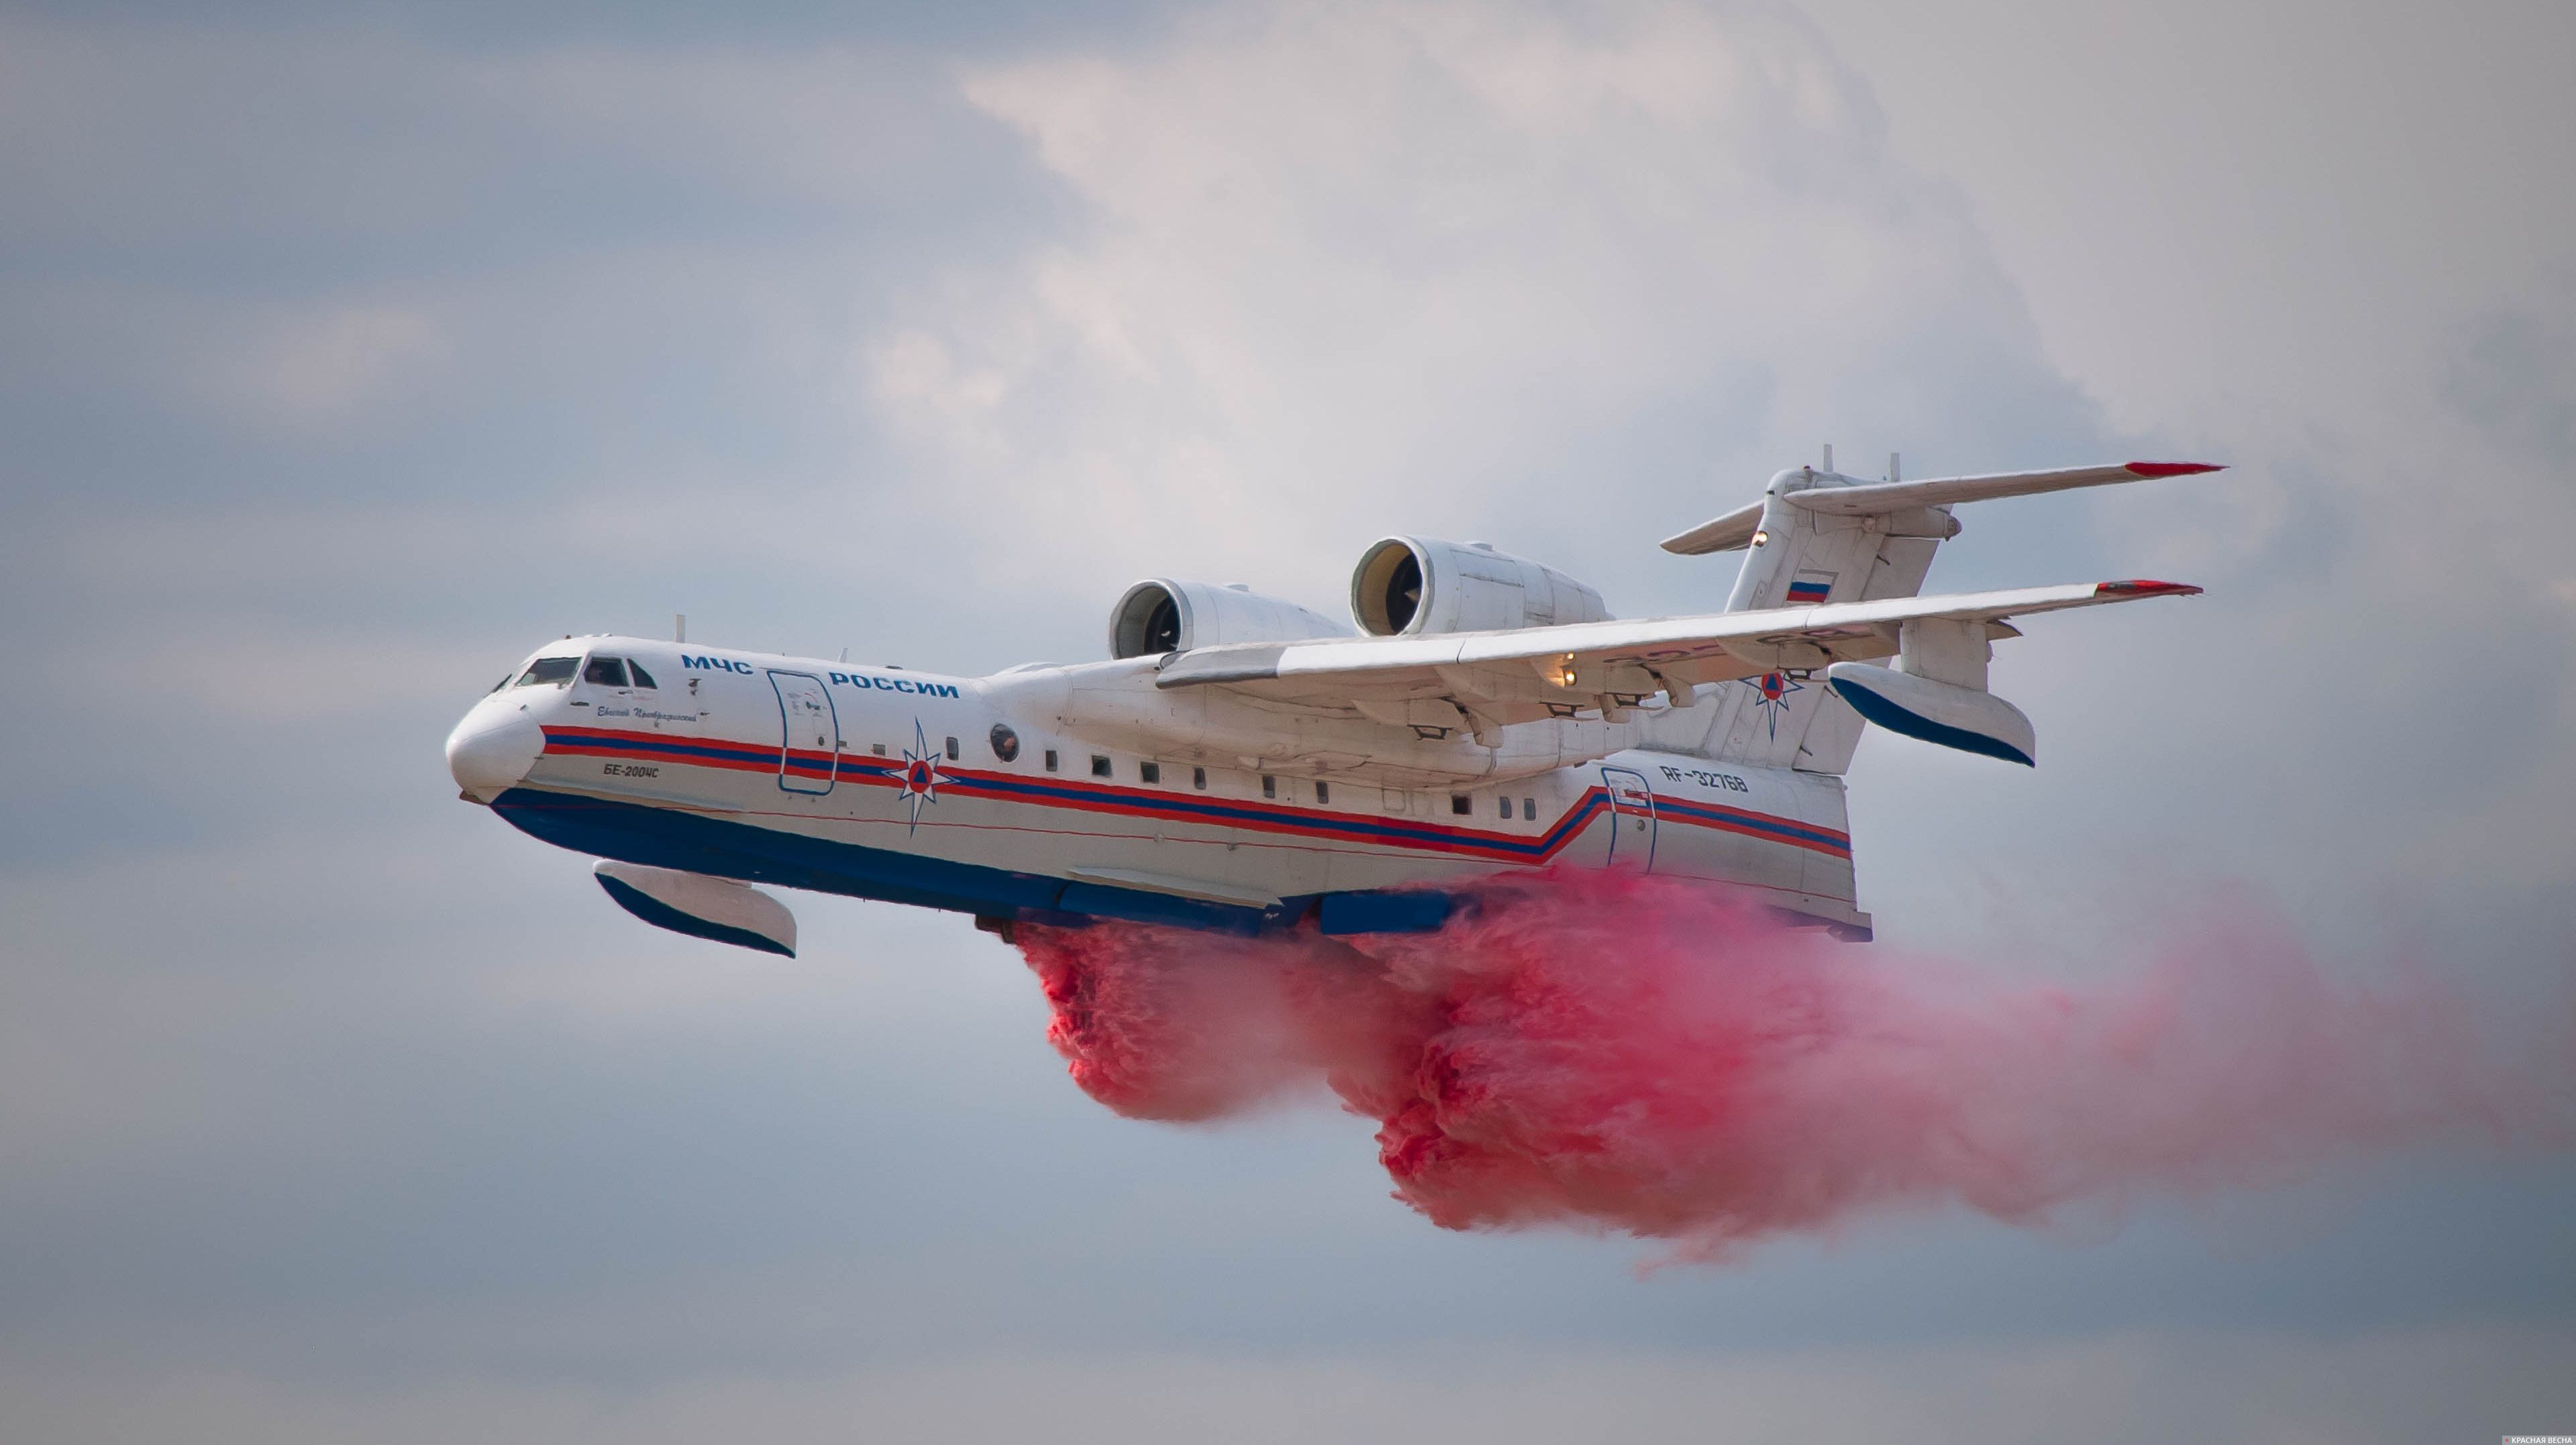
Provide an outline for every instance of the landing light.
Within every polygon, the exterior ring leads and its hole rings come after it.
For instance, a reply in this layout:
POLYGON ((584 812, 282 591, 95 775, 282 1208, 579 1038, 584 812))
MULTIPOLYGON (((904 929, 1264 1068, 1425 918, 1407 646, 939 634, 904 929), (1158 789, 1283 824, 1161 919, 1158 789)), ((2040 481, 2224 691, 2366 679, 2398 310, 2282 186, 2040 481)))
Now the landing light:
POLYGON ((1559 667, 1557 682, 1563 688, 1572 689, 1576 684, 1575 654, 1565 654, 1559 667))
POLYGON ((1751 546, 1758 548, 1764 546, 1768 539, 1767 529, 1758 529, 1751 535, 1751 546))

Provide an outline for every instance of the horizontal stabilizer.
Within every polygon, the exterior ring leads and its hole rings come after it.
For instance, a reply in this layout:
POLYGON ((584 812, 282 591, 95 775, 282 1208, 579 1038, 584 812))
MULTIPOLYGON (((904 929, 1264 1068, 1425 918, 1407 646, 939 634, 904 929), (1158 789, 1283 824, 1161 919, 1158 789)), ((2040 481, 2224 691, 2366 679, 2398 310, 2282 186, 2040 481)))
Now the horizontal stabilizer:
POLYGON ((604 860, 593 870, 602 887, 622 908, 646 922, 673 932, 789 957, 796 953, 796 923, 790 910, 769 895, 740 882, 706 875, 604 860))
POLYGON ((2122 464, 2056 470, 1872 483, 1843 487, 1818 487, 1790 493, 1785 497, 1793 506, 1830 515, 1862 515, 1898 512, 1916 508, 2219 471, 2219 464, 2131 462, 2122 464))
MULTIPOLYGON (((1842 485, 1842 479, 1830 473, 1788 472, 1774 482, 1805 476, 1810 484, 1781 492, 1780 499, 1805 511, 1838 516, 1884 515, 1965 502, 2219 471, 2225 468, 2216 464, 2140 461, 2054 470, 1842 485)), ((1662 541, 1663 550, 1683 556, 1747 549, 1763 523, 1766 501, 1758 500, 1662 541)))
POLYGON ((1715 552, 1739 550, 1748 546, 1764 515, 1764 503, 1758 500, 1666 540, 1659 545, 1666 551, 1681 555, 1702 555, 1715 552))

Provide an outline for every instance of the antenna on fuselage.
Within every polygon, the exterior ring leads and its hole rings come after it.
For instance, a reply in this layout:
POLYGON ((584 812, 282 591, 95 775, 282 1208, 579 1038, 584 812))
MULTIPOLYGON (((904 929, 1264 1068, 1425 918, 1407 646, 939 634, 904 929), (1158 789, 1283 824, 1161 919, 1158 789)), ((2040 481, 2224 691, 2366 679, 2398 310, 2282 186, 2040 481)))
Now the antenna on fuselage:
POLYGON ((686 617, 684 613, 675 613, 675 643, 685 643, 686 617))
POLYGON ((1832 444, 1826 442, 1823 446, 1822 466, 1821 470, 1829 474, 1834 471, 1833 450, 1832 444))

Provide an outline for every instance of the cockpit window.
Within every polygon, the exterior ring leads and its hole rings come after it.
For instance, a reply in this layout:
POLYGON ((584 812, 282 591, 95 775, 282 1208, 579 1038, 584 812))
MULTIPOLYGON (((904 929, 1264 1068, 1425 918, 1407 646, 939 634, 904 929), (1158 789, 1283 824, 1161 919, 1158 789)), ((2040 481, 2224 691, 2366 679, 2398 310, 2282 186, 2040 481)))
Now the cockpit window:
POLYGON ((629 685, 625 664, 621 658, 596 656, 589 660, 583 671, 583 682, 595 685, 622 688, 629 685))
POLYGON ((634 685, 638 687, 658 689, 658 685, 651 676, 639 663, 629 660, 628 664, 634 685))
POLYGON ((517 686, 545 684, 561 686, 568 684, 578 667, 578 659, 567 657, 546 657, 535 660, 518 680, 517 686))
POLYGON ((495 693, 510 686, 517 674, 513 673, 504 675, 489 692, 495 693))

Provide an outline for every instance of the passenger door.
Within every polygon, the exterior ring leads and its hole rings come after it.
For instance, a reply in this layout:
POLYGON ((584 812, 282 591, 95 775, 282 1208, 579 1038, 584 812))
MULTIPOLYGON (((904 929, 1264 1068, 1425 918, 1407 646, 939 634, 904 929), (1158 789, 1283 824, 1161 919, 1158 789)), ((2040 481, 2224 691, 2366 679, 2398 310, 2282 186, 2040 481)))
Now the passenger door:
POLYGON ((774 671, 768 673, 779 702, 782 730, 779 786, 786 791, 818 796, 832 791, 837 768, 837 719, 834 705, 822 680, 809 674, 774 671))
POLYGON ((1622 864, 1644 871, 1652 871, 1657 831, 1654 798, 1646 778, 1635 770, 1605 766, 1599 769, 1608 795, 1611 831, 1605 864, 1622 864))

